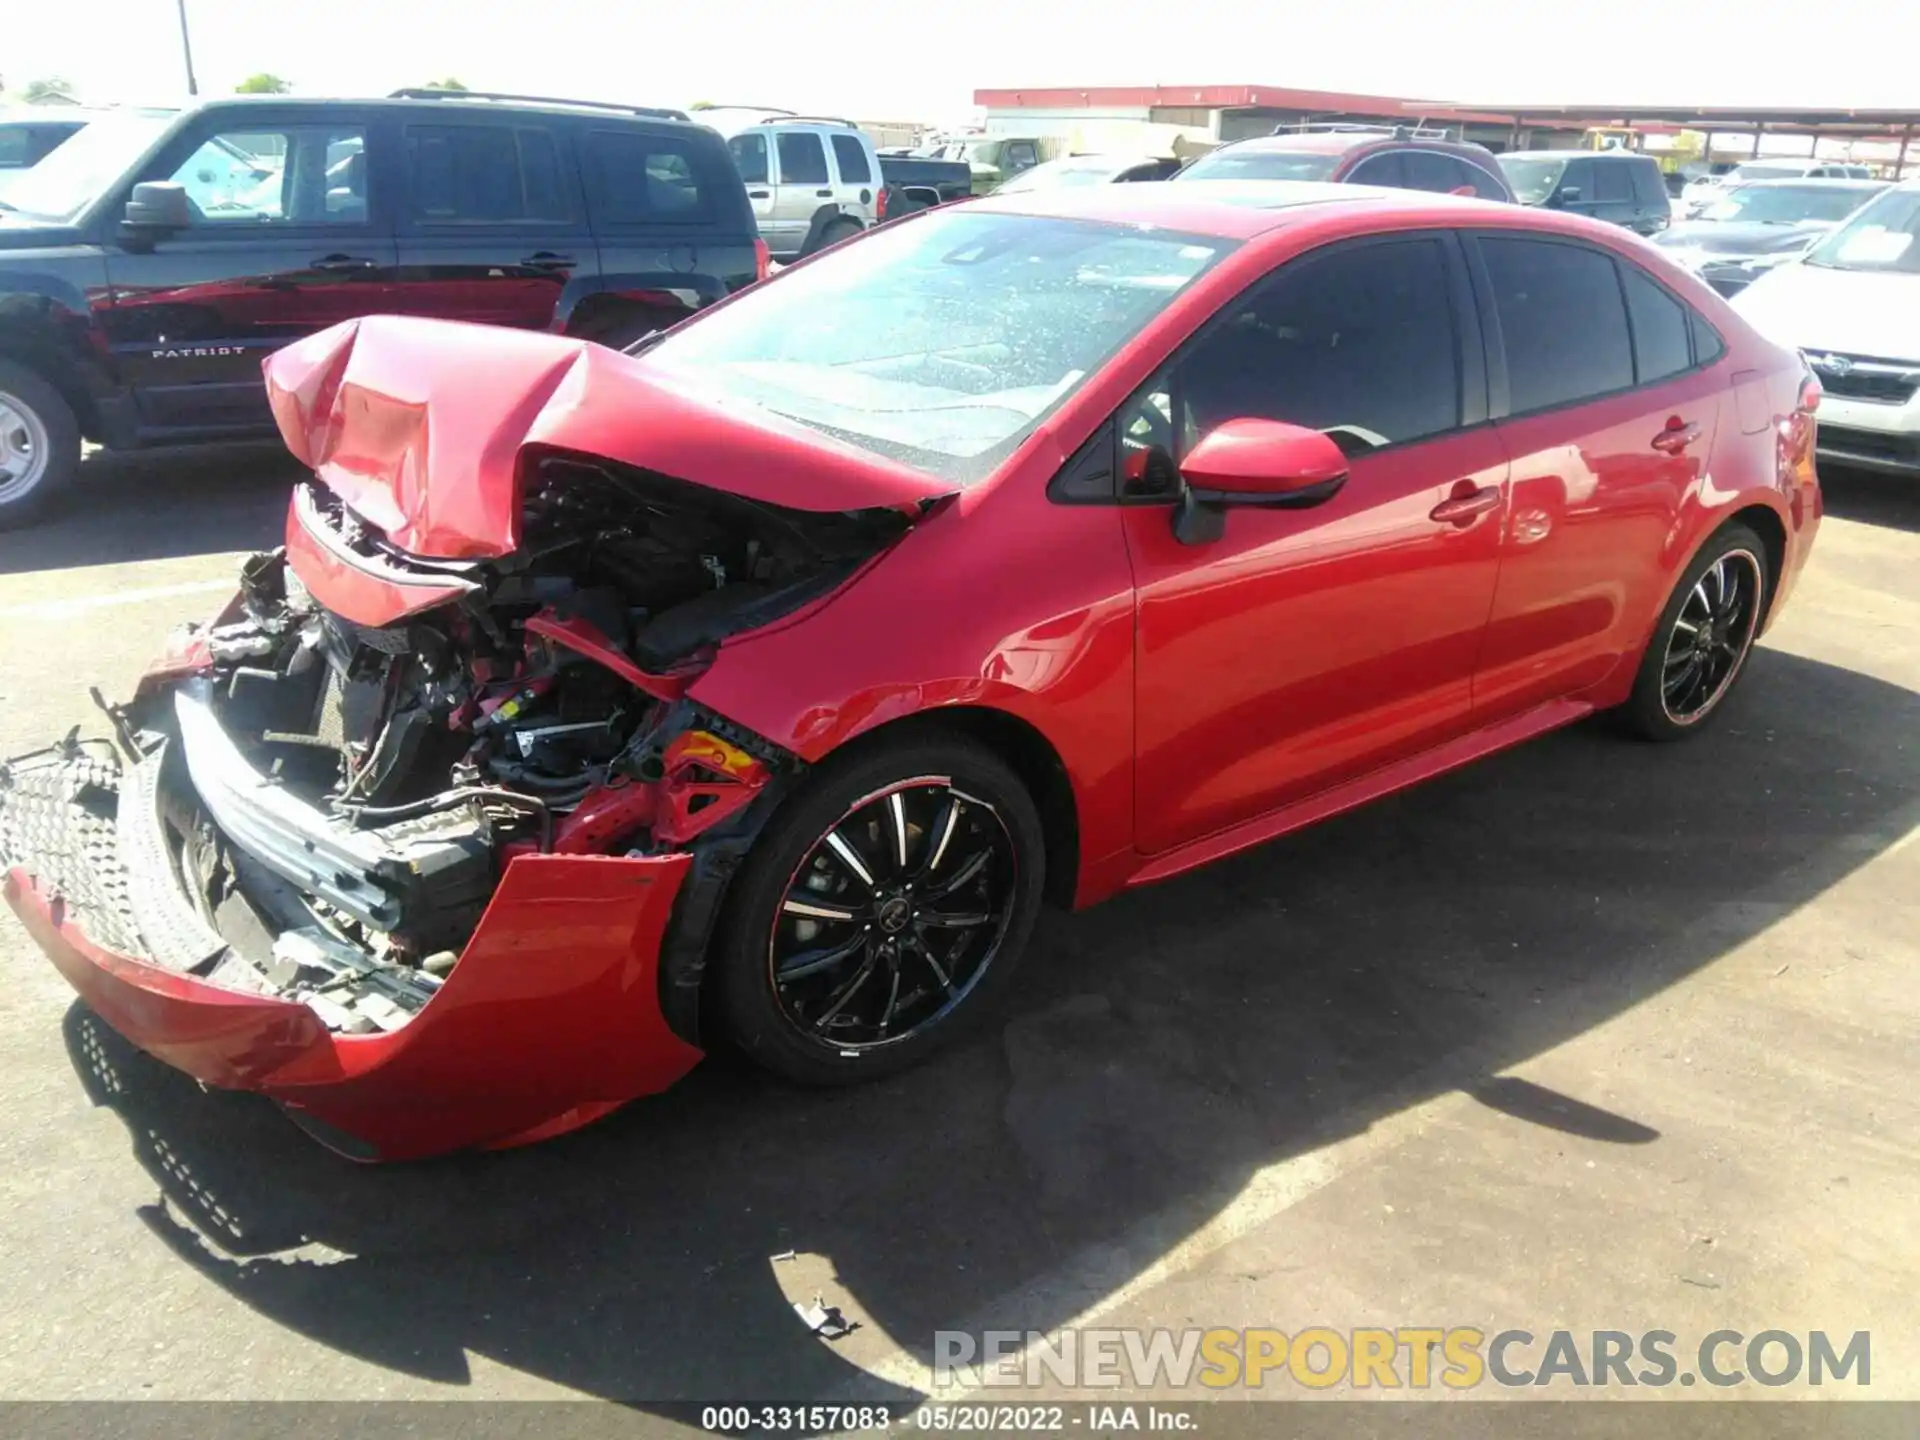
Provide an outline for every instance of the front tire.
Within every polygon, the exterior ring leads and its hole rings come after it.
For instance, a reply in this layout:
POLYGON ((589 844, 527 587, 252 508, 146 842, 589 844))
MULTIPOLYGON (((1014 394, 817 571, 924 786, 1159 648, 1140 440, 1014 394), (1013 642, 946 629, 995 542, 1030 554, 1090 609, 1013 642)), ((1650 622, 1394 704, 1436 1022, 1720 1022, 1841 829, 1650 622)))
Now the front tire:
POLYGON ((1773 585, 1765 546, 1753 531, 1741 524, 1729 524, 1713 536, 1684 573, 1663 610, 1641 664, 1632 695, 1620 711, 1620 719, 1639 737, 1659 741, 1675 740, 1699 732, 1717 715, 1744 669, 1765 614, 1773 585))
POLYGON ((888 742, 818 769, 763 833, 736 881, 711 962, 712 995, 732 1044, 761 1066, 795 1082, 818 1085, 852 1084, 907 1069, 956 1039, 986 1014, 1004 990, 1031 936, 1044 887, 1045 844, 1037 809, 1018 777, 991 751, 962 735, 921 735, 888 742))
POLYGON ((80 462, 81 436, 73 412, 59 392, 37 374, 13 362, 0 359, 0 530, 27 525, 40 518, 72 481, 80 462))

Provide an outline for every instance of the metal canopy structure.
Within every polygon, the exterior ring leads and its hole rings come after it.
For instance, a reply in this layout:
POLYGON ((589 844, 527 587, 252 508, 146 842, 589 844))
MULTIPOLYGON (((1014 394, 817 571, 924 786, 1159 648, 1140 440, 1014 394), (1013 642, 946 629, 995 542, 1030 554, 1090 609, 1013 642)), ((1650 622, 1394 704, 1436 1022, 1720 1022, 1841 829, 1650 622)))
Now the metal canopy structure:
POLYGON ((1427 106, 1430 115, 1498 114, 1519 129, 1524 126, 1563 128, 1582 127, 1667 127, 1713 133, 1751 133, 1756 155, 1762 138, 1768 135, 1796 135, 1822 139, 1875 141, 1899 146, 1899 167, 1904 170, 1912 138, 1920 127, 1920 109, 1781 107, 1539 106, 1476 103, 1427 106))

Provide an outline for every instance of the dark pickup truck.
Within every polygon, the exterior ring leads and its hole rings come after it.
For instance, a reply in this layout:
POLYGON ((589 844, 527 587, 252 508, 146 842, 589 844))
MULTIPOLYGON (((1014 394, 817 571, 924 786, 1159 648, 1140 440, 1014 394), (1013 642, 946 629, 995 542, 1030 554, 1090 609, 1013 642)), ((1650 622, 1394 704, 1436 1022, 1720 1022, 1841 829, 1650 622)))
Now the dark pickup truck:
POLYGON ((971 166, 963 160, 934 159, 910 154, 881 151, 878 157, 883 181, 891 194, 886 214, 894 216, 967 197, 973 193, 974 178, 971 166))
POLYGON ((406 92, 383 100, 220 98, 176 114, 117 114, 99 118, 10 185, 0 210, 0 530, 27 522, 56 500, 75 475, 83 437, 120 450, 273 434, 260 361, 273 350, 343 320, 375 313, 427 316, 562 332, 622 348, 763 277, 768 261, 743 184, 720 137, 676 112, 458 92, 406 92))

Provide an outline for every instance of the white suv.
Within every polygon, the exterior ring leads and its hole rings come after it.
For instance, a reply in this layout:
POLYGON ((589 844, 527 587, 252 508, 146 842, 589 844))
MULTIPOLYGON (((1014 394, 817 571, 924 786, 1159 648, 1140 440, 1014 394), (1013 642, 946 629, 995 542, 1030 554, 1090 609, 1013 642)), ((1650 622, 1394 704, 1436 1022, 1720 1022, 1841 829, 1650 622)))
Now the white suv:
POLYGON ((882 182, 879 160, 871 138, 847 120, 755 107, 717 107, 696 112, 693 118, 724 135, 747 190, 761 237, 776 260, 790 261, 860 232, 883 218, 882 182))
POLYGON ((1920 180, 1887 189, 1797 261, 1769 270, 1732 300, 1735 309, 1771 339, 1802 350, 1825 391, 1818 413, 1818 454, 1835 464, 1920 476, 1920 180))

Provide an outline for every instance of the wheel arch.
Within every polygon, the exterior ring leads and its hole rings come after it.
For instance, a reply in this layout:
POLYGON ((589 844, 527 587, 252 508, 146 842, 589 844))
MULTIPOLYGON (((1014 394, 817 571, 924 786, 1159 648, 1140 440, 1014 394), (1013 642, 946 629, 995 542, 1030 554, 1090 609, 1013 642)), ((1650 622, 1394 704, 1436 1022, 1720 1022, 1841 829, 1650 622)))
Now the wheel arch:
POLYGON ((1039 812, 1046 846, 1047 879, 1044 898, 1063 909, 1073 905, 1080 865, 1079 807, 1069 773, 1058 749, 1037 726, 1010 711, 985 705, 955 704, 920 711, 864 729, 832 753, 836 756, 909 737, 946 733, 962 736, 988 749, 1011 768, 1029 792, 1039 812))
POLYGON ((1702 548, 1731 525, 1744 524, 1762 540, 1768 570, 1765 605, 1760 622, 1762 631, 1771 619, 1786 561, 1788 540, 1786 526, 1774 508, 1768 504, 1757 502, 1744 506, 1727 516, 1701 543, 1702 548))
POLYGON ((866 227, 863 220, 856 215, 849 214, 837 200, 821 205, 813 215, 807 235, 800 252, 803 256, 813 254, 820 248, 827 228, 839 221, 847 221, 863 231, 866 227))
POLYGON ((13 320, 0 325, 0 357, 32 371, 54 389, 69 406, 85 438, 95 440, 101 438, 101 419, 95 393, 81 364, 69 351, 56 326, 41 322, 13 320))

